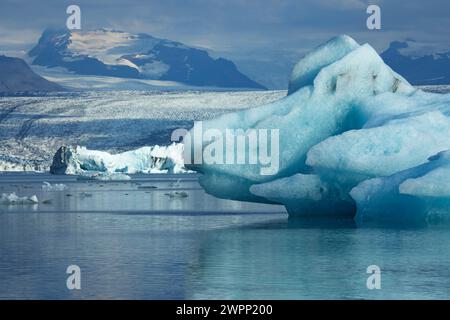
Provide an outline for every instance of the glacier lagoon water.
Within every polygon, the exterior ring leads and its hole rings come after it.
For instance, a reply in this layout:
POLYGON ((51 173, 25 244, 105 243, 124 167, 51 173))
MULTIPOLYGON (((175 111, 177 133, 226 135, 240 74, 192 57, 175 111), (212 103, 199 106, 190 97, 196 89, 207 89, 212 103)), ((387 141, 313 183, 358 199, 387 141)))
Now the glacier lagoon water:
POLYGON ((40 201, 51 200, 51 204, 0 206, 0 298, 81 299, 127 298, 132 299, 282 299, 446 299, 450 298, 450 226, 441 224, 397 225, 359 225, 350 219, 301 219, 289 220, 283 207, 221 200, 208 195, 199 187, 196 175, 134 175, 132 181, 119 182, 79 181, 72 177, 37 174, 11 174, 0 174, 0 193, 15 192, 20 196, 37 194, 40 201), (73 264, 81 267, 81 290, 70 291, 66 287, 66 267, 73 264), (366 289, 366 268, 374 263, 381 268, 381 290, 366 289), (43 191, 42 186, 43 181, 66 184, 68 188, 62 191, 43 191), (188 194, 187 198, 168 197, 167 193, 182 191, 188 194))

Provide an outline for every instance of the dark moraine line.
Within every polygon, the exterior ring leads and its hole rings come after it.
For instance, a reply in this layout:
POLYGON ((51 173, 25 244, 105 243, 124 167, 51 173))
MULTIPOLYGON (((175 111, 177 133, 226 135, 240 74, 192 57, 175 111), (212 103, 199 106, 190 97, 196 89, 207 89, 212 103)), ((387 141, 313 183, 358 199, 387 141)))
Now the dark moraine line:
POLYGON ((22 126, 19 132, 16 136, 16 140, 20 141, 24 139, 27 135, 34 123, 35 122, 43 118, 45 118, 52 115, 61 114, 71 108, 57 108, 45 114, 37 115, 25 121, 22 126))
POLYGON ((34 100, 18 104, 11 107, 5 110, 7 111, 0 113, 0 124, 12 113, 16 110, 21 107, 35 103, 41 101, 39 100, 34 100))

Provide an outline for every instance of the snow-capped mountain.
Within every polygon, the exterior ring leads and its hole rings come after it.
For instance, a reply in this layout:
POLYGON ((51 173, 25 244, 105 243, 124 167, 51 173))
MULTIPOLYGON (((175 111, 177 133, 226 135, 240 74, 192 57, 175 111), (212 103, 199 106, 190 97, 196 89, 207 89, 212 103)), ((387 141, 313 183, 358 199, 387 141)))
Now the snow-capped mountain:
POLYGON ((438 53, 432 48, 428 48, 421 45, 421 44, 409 39, 403 42, 397 41, 391 42, 389 48, 380 55, 386 63, 393 69, 404 76, 411 84, 418 85, 433 85, 450 84, 450 51, 438 53))
POLYGON ((22 59, 0 55, 0 94, 5 95, 29 92, 36 92, 65 91, 62 87, 45 79, 33 72, 27 64, 22 59))
POLYGON ((103 29, 92 31, 51 30, 47 29, 42 35, 38 43, 29 53, 33 64, 48 67, 62 67, 75 74, 170 81, 178 82, 193 86, 204 86, 217 87, 266 89, 261 85, 250 79, 239 71, 233 62, 222 58, 213 59, 205 50, 190 47, 178 42, 156 38, 146 34, 133 34, 125 32, 103 29))

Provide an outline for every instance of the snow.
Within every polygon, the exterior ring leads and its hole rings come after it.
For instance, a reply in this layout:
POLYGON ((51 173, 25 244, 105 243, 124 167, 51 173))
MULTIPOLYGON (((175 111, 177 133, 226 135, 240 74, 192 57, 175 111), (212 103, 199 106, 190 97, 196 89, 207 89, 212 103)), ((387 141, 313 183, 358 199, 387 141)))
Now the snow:
POLYGON ((68 47, 69 50, 78 54, 92 57, 97 59, 106 64, 113 65, 121 65, 134 66, 137 70, 138 68, 128 60, 121 57, 124 55, 131 54, 135 48, 146 48, 149 52, 159 40, 151 37, 141 37, 125 32, 104 29, 86 32, 80 31, 72 31, 70 37, 70 43, 68 47))
MULTIPOLYGON (((400 75, 387 66, 369 44, 359 45, 346 35, 331 40, 307 55, 294 68, 287 96, 277 101, 258 107, 225 115, 203 122, 203 129, 215 128, 223 133, 226 128, 259 129, 279 128, 279 171, 274 175, 260 175, 260 164, 228 165, 204 163, 187 164, 186 166, 202 173, 201 184, 207 191, 215 196, 237 200, 285 204, 290 216, 346 215, 366 219, 385 220, 406 219, 410 211, 412 217, 423 219, 436 212, 449 214, 443 208, 450 205, 448 155, 440 152, 450 149, 450 94, 439 94, 423 91, 413 87, 400 75)), ((213 142, 200 140, 193 142, 194 146, 203 149, 213 142)), ((214 143, 222 139, 219 134, 214 143)))
MULTIPOLYGON (((398 94, 407 94, 415 91, 407 82, 385 65, 373 48, 366 44, 357 48, 335 62, 322 68, 315 78, 312 85, 306 86, 273 103, 252 109, 225 115, 213 120, 203 122, 203 130, 210 128, 222 131, 222 137, 226 136, 225 129, 279 129, 279 170, 277 175, 260 175, 262 166, 250 164, 238 165, 194 164, 190 168, 204 173, 203 186, 207 184, 208 175, 223 175, 236 177, 242 177, 239 181, 247 190, 240 193, 241 200, 252 199, 252 195, 248 189, 250 185, 259 182, 264 182, 291 175, 306 169, 305 159, 308 152, 312 147, 329 137, 352 128, 352 120, 354 112, 354 106, 364 99, 371 99, 376 94, 394 91, 398 94)), ((198 139, 193 142, 197 149, 208 148, 208 143, 198 139)), ((221 182, 211 184, 211 188, 223 189, 230 181, 221 182)), ((223 191, 209 189, 211 193, 217 195, 223 191)), ((324 61, 320 59, 317 64, 322 65, 324 61)), ((318 50, 323 50, 320 46, 318 50)))

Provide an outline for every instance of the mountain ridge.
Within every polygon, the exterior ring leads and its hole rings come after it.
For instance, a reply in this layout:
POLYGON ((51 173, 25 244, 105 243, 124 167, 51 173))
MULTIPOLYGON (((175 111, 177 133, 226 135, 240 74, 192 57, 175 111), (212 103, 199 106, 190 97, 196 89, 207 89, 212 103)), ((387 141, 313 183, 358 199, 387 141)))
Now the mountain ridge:
POLYGON ((266 89, 264 86, 252 80, 238 70, 236 66, 232 61, 222 58, 211 58, 207 51, 201 49, 190 47, 182 43, 165 39, 160 39, 144 33, 132 34, 127 32, 107 29, 100 29, 92 31, 74 31, 54 29, 47 29, 43 33, 35 47, 30 50, 28 54, 32 59, 32 64, 48 67, 62 67, 77 74, 107 76, 123 78, 175 81, 188 85, 233 88, 266 89))
POLYGON ((20 92, 41 92, 68 91, 56 83, 54 83, 49 81, 34 72, 31 69, 25 61, 19 58, 11 57, 0 55, 0 94, 5 95, 16 94, 20 92))

